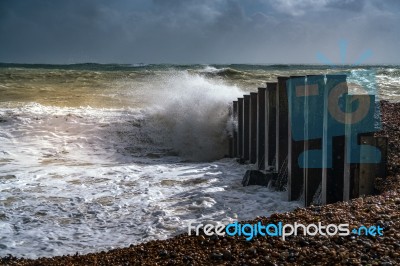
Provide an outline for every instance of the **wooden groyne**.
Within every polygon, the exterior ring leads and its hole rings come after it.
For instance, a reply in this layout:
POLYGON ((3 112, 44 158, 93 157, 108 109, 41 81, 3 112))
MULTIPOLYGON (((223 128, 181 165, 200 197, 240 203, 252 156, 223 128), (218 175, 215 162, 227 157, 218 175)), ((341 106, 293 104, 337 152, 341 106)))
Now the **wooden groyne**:
POLYGON ((374 137, 374 133, 377 129, 376 118, 379 114, 374 95, 363 93, 350 95, 345 75, 336 75, 317 75, 278 77, 277 82, 268 82, 266 86, 240 98, 233 102, 232 114, 236 125, 230 140, 230 156, 238 158, 238 162, 253 164, 255 169, 247 172, 243 180, 243 185, 260 184, 287 191, 287 200, 302 200, 305 206, 312 204, 325 204, 352 199, 364 195, 374 194, 374 182, 376 177, 386 177, 387 137, 374 137))

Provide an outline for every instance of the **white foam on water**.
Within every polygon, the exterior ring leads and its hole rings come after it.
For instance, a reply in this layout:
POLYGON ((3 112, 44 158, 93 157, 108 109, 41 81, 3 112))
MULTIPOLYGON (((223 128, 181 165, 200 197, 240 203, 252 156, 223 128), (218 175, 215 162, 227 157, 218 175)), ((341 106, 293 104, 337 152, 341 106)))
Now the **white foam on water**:
POLYGON ((285 193, 272 191, 268 188, 258 186, 242 187, 241 180, 246 170, 252 167, 237 164, 234 159, 222 159, 206 162, 187 160, 200 159, 209 160, 222 153, 209 150, 219 145, 218 138, 226 129, 226 103, 235 98, 240 91, 234 88, 193 75, 181 74, 179 83, 172 77, 159 79, 167 87, 159 100, 149 101, 151 108, 141 109, 124 108, 116 109, 51 107, 35 103, 25 104, 20 107, 4 107, 0 109, 0 257, 8 254, 33 258, 68 254, 93 252, 158 239, 164 239, 187 231, 188 222, 198 223, 207 221, 228 223, 234 220, 246 220, 275 212, 288 211, 298 206, 300 202, 288 202, 283 198, 285 193), (211 153, 210 157, 193 158, 196 153, 211 153), (173 87, 173 94, 183 97, 166 97, 173 87), (173 156, 177 151, 181 156, 173 156), (186 143, 189 139, 194 144, 186 143), (190 84, 193 88, 187 89, 190 84))
POLYGON ((379 93, 380 94, 382 99, 389 100, 393 100, 397 102, 400 100, 400 93, 399 89, 400 85, 400 77, 396 76, 381 75, 377 75, 377 78, 379 93))

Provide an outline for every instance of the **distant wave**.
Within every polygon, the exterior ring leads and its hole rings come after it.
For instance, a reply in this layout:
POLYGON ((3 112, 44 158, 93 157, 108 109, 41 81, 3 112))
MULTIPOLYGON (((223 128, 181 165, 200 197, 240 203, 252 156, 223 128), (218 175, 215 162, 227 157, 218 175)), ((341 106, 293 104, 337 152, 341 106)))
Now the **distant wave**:
POLYGON ((93 70, 97 71, 106 70, 122 70, 122 69, 131 67, 130 65, 118 64, 104 64, 90 63, 68 64, 24 64, 4 63, 0 63, 0 67, 3 68, 21 68, 44 69, 55 69, 78 70, 93 70))
POLYGON ((379 75, 383 75, 391 77, 400 77, 400 69, 398 68, 387 68, 385 69, 379 70, 378 73, 379 75))
POLYGON ((217 68, 212 66, 208 66, 203 69, 199 71, 200 73, 212 76, 216 76, 227 77, 227 78, 231 77, 240 76, 246 74, 244 71, 242 71, 235 69, 227 67, 221 68, 217 68))
POLYGON ((342 69, 352 69, 357 68, 370 69, 372 68, 384 70, 394 69, 398 69, 399 66, 393 65, 364 65, 360 66, 346 65, 333 66, 329 65, 307 64, 214 64, 210 65, 192 64, 153 64, 143 63, 121 64, 110 63, 106 64, 98 63, 86 63, 64 64, 47 64, 7 63, 0 63, 0 68, 32 68, 53 69, 92 70, 99 71, 103 70, 108 71, 117 70, 130 70, 134 69, 159 70, 173 69, 178 70, 196 70, 204 73, 225 74, 231 75, 232 74, 238 74, 244 71, 249 72, 256 70, 262 70, 266 71, 277 70, 297 70, 310 69, 312 70, 337 68, 342 69))

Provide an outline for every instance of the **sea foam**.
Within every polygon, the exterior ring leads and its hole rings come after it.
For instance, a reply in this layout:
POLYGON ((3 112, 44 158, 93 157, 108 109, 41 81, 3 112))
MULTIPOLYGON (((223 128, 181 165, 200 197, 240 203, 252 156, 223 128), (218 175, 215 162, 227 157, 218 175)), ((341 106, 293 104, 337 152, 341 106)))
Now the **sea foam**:
POLYGON ((126 246, 156 239, 164 239, 186 231, 189 222, 196 223, 206 222, 227 223, 237 220, 245 220, 279 211, 290 211, 300 203, 285 201, 284 192, 275 192, 265 187, 241 187, 241 179, 245 171, 253 166, 238 165, 234 159, 221 159, 226 151, 226 135, 228 119, 228 104, 242 93, 239 87, 228 85, 223 81, 184 71, 168 71, 140 84, 132 84, 131 88, 126 80, 113 82, 117 87, 125 90, 121 95, 141 102, 141 108, 126 107, 116 108, 47 106, 33 102, 0 107, 0 239, 0 256, 12 255, 32 258, 79 253, 86 253, 126 246))

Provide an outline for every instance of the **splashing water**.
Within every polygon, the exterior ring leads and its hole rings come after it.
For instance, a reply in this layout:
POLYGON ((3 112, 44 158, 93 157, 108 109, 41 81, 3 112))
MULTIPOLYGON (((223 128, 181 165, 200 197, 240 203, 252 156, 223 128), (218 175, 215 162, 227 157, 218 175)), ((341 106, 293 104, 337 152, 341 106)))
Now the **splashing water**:
POLYGON ((173 72, 175 73, 159 77, 152 85, 162 87, 156 96, 152 94, 149 100, 150 105, 147 109, 149 116, 147 120, 147 127, 162 129, 163 139, 181 156, 189 160, 198 161, 208 161, 222 158, 227 152, 227 137, 229 129, 229 106, 233 100, 244 94, 237 86, 228 86, 221 80, 211 80, 196 74, 191 74, 187 72, 173 72))

